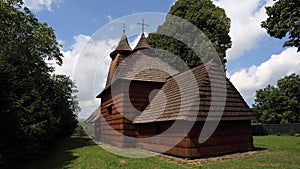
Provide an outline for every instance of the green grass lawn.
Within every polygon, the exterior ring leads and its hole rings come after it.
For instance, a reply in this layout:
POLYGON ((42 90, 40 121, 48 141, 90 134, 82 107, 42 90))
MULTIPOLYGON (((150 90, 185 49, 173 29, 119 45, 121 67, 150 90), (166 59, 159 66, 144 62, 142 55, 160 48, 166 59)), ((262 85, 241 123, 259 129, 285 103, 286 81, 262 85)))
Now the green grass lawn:
POLYGON ((100 168, 107 169, 123 168, 132 169, 158 169, 190 168, 231 168, 235 169, 246 168, 252 169, 261 168, 288 168, 286 169, 295 168, 300 168, 300 137, 286 136, 256 136, 254 139, 255 148, 265 149, 260 152, 243 158, 214 162, 210 162, 200 165, 185 166, 176 164, 173 162, 167 161, 157 157, 153 157, 141 159, 134 159, 117 156, 105 151, 94 143, 88 138, 71 138, 65 139, 52 146, 45 158, 36 162, 30 164, 30 168, 35 168, 56 169, 60 168, 91 169, 96 169, 100 168))

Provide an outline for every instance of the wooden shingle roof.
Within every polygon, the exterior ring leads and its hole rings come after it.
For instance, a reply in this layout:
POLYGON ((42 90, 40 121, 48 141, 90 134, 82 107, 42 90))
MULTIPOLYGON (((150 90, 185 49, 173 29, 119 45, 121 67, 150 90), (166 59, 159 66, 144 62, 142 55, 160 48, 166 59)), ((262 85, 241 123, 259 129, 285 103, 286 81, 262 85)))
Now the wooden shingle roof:
POLYGON ((99 95, 95 96, 98 98, 101 98, 101 95, 107 90, 118 80, 142 81, 148 82, 152 82, 165 83, 168 77, 172 76, 179 73, 177 70, 170 66, 159 58, 155 56, 153 56, 154 52, 152 49, 143 49, 135 52, 125 58, 120 62, 118 66, 114 71, 114 73, 110 81, 99 95))
POLYGON ((128 40, 125 32, 124 30, 121 38, 118 44, 118 45, 114 51, 110 53, 111 58, 114 58, 117 53, 122 52, 131 52, 132 50, 128 42, 128 40))
MULTIPOLYGON (((164 121, 181 120, 194 121, 192 120, 201 121, 205 121, 209 111, 215 115, 216 119, 220 118, 223 120, 250 120, 256 118, 254 114, 232 83, 226 78, 223 72, 212 60, 208 62, 200 65, 191 69, 192 74, 193 74, 197 84, 199 92, 199 94, 195 95, 198 92, 193 92, 192 88, 194 87, 187 75, 188 71, 179 74, 167 79, 167 80, 161 90, 153 99, 147 107, 134 121, 134 123, 144 123, 164 121), (212 88, 211 84, 213 84, 214 92, 214 102, 214 106, 211 106, 212 102, 211 103, 212 94, 211 90, 212 88)), ((211 116, 210 120, 214 120, 214 116, 211 116)))
POLYGON ((151 55, 154 53, 151 49, 142 49, 144 50, 139 50, 135 52, 129 56, 124 59, 119 65, 114 76, 113 81, 117 79, 122 79, 133 80, 144 81, 161 82, 165 82, 168 77, 178 73, 178 71, 173 68, 159 58, 151 55))
POLYGON ((141 49, 147 49, 151 48, 151 47, 147 41, 146 37, 145 36, 143 32, 139 40, 139 41, 133 51, 135 51, 141 49))

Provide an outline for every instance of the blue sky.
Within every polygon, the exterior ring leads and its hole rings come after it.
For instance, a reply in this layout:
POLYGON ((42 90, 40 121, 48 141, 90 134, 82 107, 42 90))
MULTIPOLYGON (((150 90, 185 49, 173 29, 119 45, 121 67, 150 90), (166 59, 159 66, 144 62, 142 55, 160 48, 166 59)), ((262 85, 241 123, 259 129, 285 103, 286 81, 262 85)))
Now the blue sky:
POLYGON ((43 22, 46 22, 55 29, 55 32, 57 36, 57 39, 61 39, 66 42, 65 45, 65 49, 66 49, 75 42, 73 37, 80 34, 90 35, 106 24, 110 21, 121 17, 135 13, 148 12, 161 12, 166 13, 169 11, 170 7, 174 0, 116 0, 112 1, 94 0, 85 1, 81 0, 78 1, 65 0, 57 2, 51 5, 51 11, 47 10, 40 10, 34 14, 43 22))
MULTIPOLYGON (((266 19, 265 9, 264 6, 268 6, 274 3, 272 0, 249 0, 245 1, 235 0, 214 0, 214 4, 223 8, 226 12, 227 16, 231 18, 231 26, 230 35, 234 44, 231 49, 227 51, 227 76, 228 76, 250 106, 254 101, 256 90, 264 87, 268 84, 274 85, 279 78, 292 73, 296 73, 300 74, 300 54, 296 52, 296 48, 282 48, 284 40, 280 40, 269 37, 265 30, 260 27, 260 22, 266 19)), ((29 6, 41 22, 47 22, 49 26, 54 28, 58 41, 65 45, 61 52, 65 55, 63 67, 57 67, 57 72, 67 74, 74 78, 74 65, 79 63, 78 58, 83 47, 97 30, 114 22, 118 18, 137 13, 152 12, 167 13, 175 0, 116 0, 112 1, 94 0, 85 1, 81 0, 76 1, 66 0, 26 0, 25 5, 29 6)), ((104 59, 103 64, 109 64, 109 57, 105 56, 112 47, 118 42, 118 38, 105 42, 95 42, 96 46, 89 46, 89 51, 103 55, 104 59)), ((87 97, 81 96, 81 107, 87 107, 91 105, 87 97)), ((75 75, 80 74, 85 77, 76 81, 85 81, 87 76, 88 71, 82 70, 75 75)), ((83 92, 92 87, 88 86, 94 84, 85 84, 79 91, 83 92)), ((89 76, 92 78, 104 77, 105 73, 98 76, 89 76)), ((84 114, 80 117, 85 117, 88 115, 84 114)), ((117 37, 121 35, 121 29, 117 37)), ((141 22, 137 18, 137 22, 141 22)))

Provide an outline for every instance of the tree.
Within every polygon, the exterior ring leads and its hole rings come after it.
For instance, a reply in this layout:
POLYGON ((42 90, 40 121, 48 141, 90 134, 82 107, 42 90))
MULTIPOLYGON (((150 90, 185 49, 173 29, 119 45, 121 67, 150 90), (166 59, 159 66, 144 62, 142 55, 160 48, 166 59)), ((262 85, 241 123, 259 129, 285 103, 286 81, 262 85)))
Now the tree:
POLYGON ((298 48, 298 53, 300 50, 300 1, 298 0, 279 0, 272 6, 266 7, 267 14, 268 16, 267 20, 263 21, 261 24, 262 27, 265 28, 270 36, 281 39, 285 37, 286 37, 287 33, 288 35, 289 40, 285 41, 285 42, 283 46, 294 46, 298 48))
MULTIPOLYGON (((226 58, 226 50, 231 47, 231 39, 229 35, 230 23, 230 19, 226 15, 224 10, 216 6, 209 0, 178 0, 171 8, 168 14, 176 16, 186 20, 198 27, 208 38, 212 43, 216 50, 219 56, 224 68, 225 68, 226 58)), ((181 42, 176 39, 154 33, 149 34, 148 39, 150 45, 154 48, 159 48, 170 52, 178 56, 180 56, 183 61, 187 63, 188 66, 193 67, 204 61, 212 53, 206 52, 207 48, 207 43, 200 40, 195 37, 193 30, 189 30, 184 32, 189 34, 188 38, 193 38, 194 43, 201 48, 202 56, 197 56, 193 51, 181 42), (201 57, 202 60, 198 58, 201 57)), ((175 30, 180 28, 172 26, 175 21, 167 16, 166 20, 163 25, 158 28, 157 32, 162 31, 170 31, 177 32, 179 37, 182 31, 183 30, 175 30)), ((172 64, 177 64, 175 59, 175 61, 171 61, 172 64)), ((165 56, 161 56, 163 60, 165 56)))
POLYGON ((0 143, 0 168, 8 168, 17 167, 15 161, 20 165, 35 154, 44 146, 48 143, 62 136, 69 136, 73 131, 77 124, 76 114, 79 109, 76 97, 72 94, 77 91, 74 84, 67 76, 59 75, 53 75, 54 68, 48 65, 45 60, 56 60, 57 64, 62 65, 62 55, 60 51, 60 46, 57 42, 53 29, 49 27, 44 23, 40 23, 31 12, 28 8, 24 7, 22 0, 0 0, 0 85, 0 128, 1 132, 0 143))
POLYGON ((259 122, 264 123, 271 123, 275 124, 284 123, 293 123, 300 122, 300 75, 293 74, 278 80, 277 87, 272 86, 268 85, 266 88, 257 90, 256 95, 255 104, 253 105, 253 109, 257 114, 259 122))
POLYGON ((52 77, 53 81, 53 89, 55 90, 50 93, 54 94, 52 101, 52 110, 58 114, 60 121, 58 125, 56 126, 60 128, 59 134, 62 136, 67 137, 73 134, 74 131, 77 125, 77 115, 80 111, 82 109, 80 109, 77 97, 74 93, 78 92, 74 83, 68 76, 62 75, 55 75, 52 77))

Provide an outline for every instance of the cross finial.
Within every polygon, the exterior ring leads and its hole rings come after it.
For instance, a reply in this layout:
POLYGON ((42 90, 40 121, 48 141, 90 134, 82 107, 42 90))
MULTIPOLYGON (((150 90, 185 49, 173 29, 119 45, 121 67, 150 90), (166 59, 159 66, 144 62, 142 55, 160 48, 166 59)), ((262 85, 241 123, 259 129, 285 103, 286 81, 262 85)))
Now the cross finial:
POLYGON ((142 23, 137 23, 138 25, 142 25, 142 33, 144 33, 145 26, 149 26, 149 25, 144 23, 144 19, 142 17, 142 23))
POLYGON ((126 26, 124 22, 123 25, 123 32, 125 32, 126 26))

